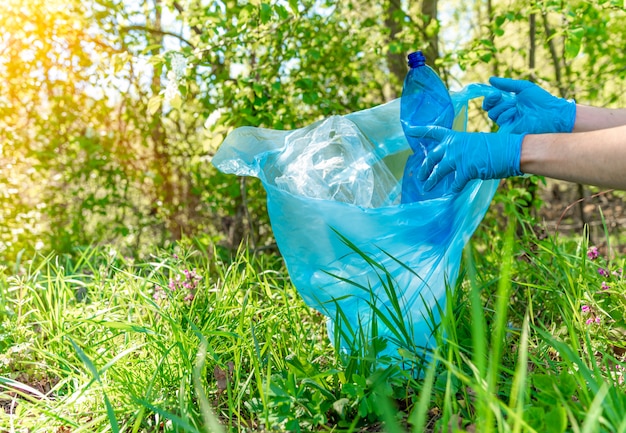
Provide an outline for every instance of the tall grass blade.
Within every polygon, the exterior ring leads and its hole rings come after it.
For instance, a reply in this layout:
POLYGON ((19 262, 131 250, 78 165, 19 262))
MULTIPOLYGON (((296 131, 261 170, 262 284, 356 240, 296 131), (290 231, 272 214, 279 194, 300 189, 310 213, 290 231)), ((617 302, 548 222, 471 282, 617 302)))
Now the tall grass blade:
MULTIPOLYGON (((95 366, 89 358, 84 352, 73 340, 74 339, 69 338, 72 345, 79 357, 91 373, 95 380, 102 385, 103 385, 98 371, 95 366)), ((113 432, 118 433, 120 431, 117 419, 113 408, 106 393, 103 388, 102 392, 107 411, 107 415, 113 432)))
POLYGON ((426 422, 432 396, 432 392, 434 384, 437 367, 438 349, 435 349, 431 362, 427 369, 425 377, 423 381, 418 402, 410 417, 411 422, 413 425, 412 433, 421 433, 425 431, 426 422))
POLYGON ((195 433, 199 433, 197 428, 193 426, 186 420, 147 401, 143 399, 133 398, 136 403, 146 408, 154 413, 160 415, 164 419, 171 420, 177 429, 181 429, 188 432, 195 433))
POLYGON ((608 393, 608 384, 604 383, 601 388, 597 392, 591 405, 587 411, 585 420, 584 420, 582 428, 581 433, 592 433, 596 432, 601 424, 600 419, 603 413, 603 403, 605 398, 608 393))
POLYGON ((42 393, 38 390, 30 386, 9 378, 0 376, 0 386, 7 389, 12 391, 19 390, 21 395, 28 396, 32 396, 36 397, 41 400, 49 400, 48 396, 42 393))
POLYGON ((223 433, 224 431, 214 415, 202 385, 201 374, 204 367, 207 353, 207 348, 208 344, 205 338, 202 338, 196 359, 196 362, 193 371, 193 381, 195 392, 199 402, 201 414, 205 424, 205 431, 208 433, 223 433))
POLYGON ((517 415, 514 419, 512 433, 520 433, 522 428, 522 424, 519 420, 523 419, 525 388, 527 377, 528 363, 529 316, 527 312, 523 322, 521 338, 520 338, 517 363, 510 394, 509 408, 517 415))

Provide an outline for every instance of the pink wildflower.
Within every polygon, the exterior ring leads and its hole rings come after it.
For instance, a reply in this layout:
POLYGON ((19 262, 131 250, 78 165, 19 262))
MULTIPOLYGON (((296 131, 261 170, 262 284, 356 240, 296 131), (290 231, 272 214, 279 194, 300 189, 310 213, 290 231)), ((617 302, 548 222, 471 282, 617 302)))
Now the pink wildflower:
POLYGON ((595 321, 597 324, 601 323, 601 319, 600 317, 596 317, 595 320, 595 321))
POLYGON ((592 260, 596 259, 599 255, 598 248, 594 246, 592 247, 590 247, 587 252, 587 257, 591 260, 592 260))
POLYGON ((165 299, 166 297, 165 293, 164 292, 160 286, 154 285, 153 288, 153 293, 152 297, 155 301, 159 301, 161 299, 165 299))
POLYGON ((588 319, 584 322, 588 325, 591 325, 593 323, 593 319, 591 318, 588 319))
POLYGON ((598 268, 598 272, 601 276, 606 277, 610 276, 609 275, 609 273, 606 269, 602 268, 598 268))
POLYGON ((601 290, 607 290, 611 288, 609 284, 607 282, 603 281, 601 285, 601 290))
POLYGON ((581 308, 582 313, 589 313, 590 311, 590 307, 587 305, 583 305, 581 308))

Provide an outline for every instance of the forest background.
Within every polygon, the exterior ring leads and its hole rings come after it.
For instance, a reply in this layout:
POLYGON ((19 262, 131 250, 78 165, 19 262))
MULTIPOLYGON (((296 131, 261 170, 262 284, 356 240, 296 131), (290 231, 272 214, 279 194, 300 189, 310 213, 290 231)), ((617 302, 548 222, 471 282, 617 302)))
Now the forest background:
MULTIPOLYGON (((291 283, 272 236, 263 188, 256 179, 224 175, 214 169, 210 161, 229 131, 244 125, 278 129, 298 129, 326 116, 346 114, 388 102, 400 96, 408 52, 421 49, 452 91, 496 75, 533 80, 557 96, 596 106, 626 107, 626 13, 623 0, 324 1, 94 0, 3 0, 0 10, 0 431, 80 432, 85 431, 381 431, 398 432, 470 431, 491 432, 626 432, 626 295, 623 193, 532 177, 503 180, 489 211, 465 250, 459 280, 449 293, 433 359, 422 378, 376 364, 377 338, 350 355, 334 349, 326 333, 324 316, 306 306, 291 283)), ((468 130, 496 130, 476 101, 471 108, 468 130)))
MULTIPOLYGON (((296 129, 329 115, 350 113, 398 98, 406 71, 406 54, 419 48, 453 91, 472 82, 485 82, 492 75, 531 79, 559 96, 598 106, 626 106, 624 91, 626 72, 626 31, 622 1, 480 0, 469 2, 427 0, 418 2, 392 1, 333 1, 83 0, 6 0, 0 13, 0 263, 12 264, 23 250, 71 254, 88 245, 112 245, 127 256, 140 256, 188 236, 233 250, 244 238, 254 250, 274 245, 265 210, 264 193, 258 181, 222 175, 211 166, 211 157, 230 130, 243 125, 280 129, 296 129)), ((488 130, 493 128, 480 111, 470 119, 470 130, 488 130)), ((591 193, 581 186, 568 185, 571 201, 591 193)), ((518 186, 533 199, 538 182, 521 182, 518 186)))

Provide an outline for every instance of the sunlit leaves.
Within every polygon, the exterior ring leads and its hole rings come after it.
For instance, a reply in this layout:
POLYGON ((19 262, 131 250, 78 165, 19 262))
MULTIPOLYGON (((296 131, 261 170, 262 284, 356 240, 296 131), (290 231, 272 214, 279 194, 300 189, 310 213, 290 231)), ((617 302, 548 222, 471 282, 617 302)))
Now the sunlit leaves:
POLYGON ((157 113, 161 107, 162 99, 163 99, 161 95, 156 95, 151 97, 148 101, 147 107, 147 111, 149 115, 153 115, 157 113))
POLYGON ((218 176, 209 163, 212 154, 231 128, 245 125, 294 130, 328 115, 348 113, 388 101, 400 94, 407 52, 428 46, 430 37, 439 36, 439 59, 432 59, 451 85, 485 80, 493 71, 514 77, 530 77, 542 81, 548 88, 588 102, 615 103, 622 97, 619 91, 626 69, 624 10, 615 0, 566 2, 550 0, 504 2, 493 0, 488 15, 484 3, 439 2, 439 20, 430 20, 421 15, 420 2, 390 2, 295 0, 224 1, 220 2, 155 0, 140 8, 136 2, 97 0, 6 0, 0 10, 0 78, 5 86, 0 87, 0 136, 3 164, 13 167, 0 174, 0 186, 17 192, 0 196, 3 233, 16 233, 26 225, 17 217, 51 223, 32 236, 29 229, 19 233, 23 240, 49 234, 48 246, 73 245, 100 240, 119 239, 118 233, 130 233, 124 243, 135 248, 158 239, 159 244, 183 234, 216 232, 247 213, 256 222, 254 230, 268 234, 263 195, 257 184, 243 192, 237 179, 226 189, 227 178, 218 176), (529 15, 536 16, 535 46, 530 50, 529 15), (175 55, 185 59, 186 67, 181 74, 173 72, 175 55), (536 65, 529 70, 531 51, 536 65))
POLYGON ((261 21, 264 25, 265 24, 270 20, 272 13, 272 9, 270 5, 266 3, 261 3, 260 8, 260 15, 261 21))
POLYGON ((583 36, 584 36, 584 28, 580 27, 569 29, 565 43, 565 54, 566 58, 572 59, 578 55, 581 49, 583 36))

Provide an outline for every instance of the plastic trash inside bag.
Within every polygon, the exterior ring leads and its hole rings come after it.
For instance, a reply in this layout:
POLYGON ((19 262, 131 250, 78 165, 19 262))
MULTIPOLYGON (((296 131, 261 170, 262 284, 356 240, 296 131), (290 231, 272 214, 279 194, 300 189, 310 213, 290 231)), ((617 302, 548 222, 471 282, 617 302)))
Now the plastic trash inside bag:
MULTIPOLYGON (((305 302, 328 317, 328 332, 332 341, 346 351, 357 350, 365 345, 380 341, 378 357, 398 361, 413 357, 426 357, 435 346, 435 334, 446 300, 446 288, 453 288, 457 279, 463 248, 483 217, 497 188, 498 181, 472 181, 461 193, 405 204, 398 204, 401 181, 407 158, 412 152, 400 125, 400 98, 389 103, 343 116, 334 116, 295 131, 280 131, 251 127, 238 128, 228 135, 211 162, 222 172, 260 178, 267 193, 267 207, 275 237, 293 283, 305 302)), ((468 100, 487 95, 491 87, 473 83, 451 96, 455 109, 454 129, 465 130, 468 100)))
POLYGON ((292 133, 284 139, 287 144, 271 163, 281 174, 273 180, 278 188, 296 195, 350 203, 366 207, 379 207, 393 204, 399 200, 400 190, 397 180, 375 152, 374 146, 353 121, 341 116, 332 116, 322 121, 292 133))

